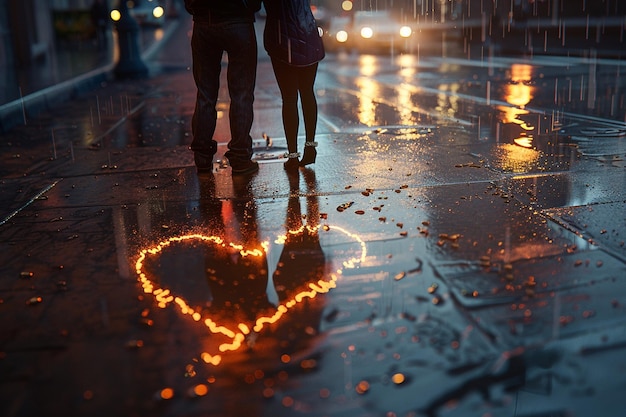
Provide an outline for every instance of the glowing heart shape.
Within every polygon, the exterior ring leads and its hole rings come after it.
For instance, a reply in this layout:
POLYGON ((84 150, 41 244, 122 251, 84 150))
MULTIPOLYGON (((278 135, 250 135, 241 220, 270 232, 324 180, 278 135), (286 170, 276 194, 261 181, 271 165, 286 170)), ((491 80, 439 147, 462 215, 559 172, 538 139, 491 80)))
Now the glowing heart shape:
MULTIPOLYGON (((137 276, 142 286, 144 293, 153 295, 159 307, 164 308, 171 304, 177 305, 181 313, 196 322, 203 323, 212 334, 218 334, 227 338, 230 342, 219 345, 219 352, 209 353, 205 352, 201 356, 206 363, 217 365, 222 361, 221 353, 238 350, 247 336, 253 331, 257 334, 267 325, 279 322, 285 316, 288 311, 306 299, 314 298, 319 294, 327 292, 336 287, 337 278, 342 275, 344 269, 353 268, 365 259, 366 253, 366 245, 358 235, 351 233, 340 227, 335 226, 331 228, 325 224, 322 228, 325 233, 331 230, 340 232, 359 244, 361 249, 360 255, 344 262, 342 267, 331 273, 329 277, 322 277, 315 282, 310 282, 306 288, 296 293, 277 305, 271 315, 259 315, 250 326, 244 322, 240 322, 235 326, 219 323, 207 315, 197 311, 182 297, 174 294, 170 289, 161 287, 152 280, 144 269, 145 262, 151 257, 157 256, 173 244, 185 242, 199 242, 236 252, 241 258, 252 257, 262 257, 267 255, 269 247, 269 242, 261 242, 261 248, 245 248, 241 245, 231 242, 225 242, 220 236, 207 236, 200 234, 193 234, 171 237, 158 243, 151 247, 142 249, 139 254, 135 264, 137 276)), ((291 230, 276 239, 274 243, 283 246, 287 240, 305 233, 315 235, 319 232, 320 226, 313 228, 305 226, 297 230, 291 230)))

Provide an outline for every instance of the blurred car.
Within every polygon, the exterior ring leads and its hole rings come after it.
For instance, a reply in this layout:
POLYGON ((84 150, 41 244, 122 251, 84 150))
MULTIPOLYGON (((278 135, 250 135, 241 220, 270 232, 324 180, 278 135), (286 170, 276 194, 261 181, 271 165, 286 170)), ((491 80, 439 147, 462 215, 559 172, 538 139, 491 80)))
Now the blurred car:
POLYGON ((140 25, 153 26, 163 26, 165 19, 165 9, 159 0, 136 0, 128 3, 129 12, 140 25))
POLYGON ((351 18, 347 16, 335 16, 330 18, 328 25, 324 33, 324 46, 327 51, 332 52, 349 48, 349 44, 348 41, 351 28, 351 18))
POLYGON ((362 52, 384 52, 392 50, 408 50, 413 36, 413 30, 410 26, 403 24, 388 11, 384 10, 377 11, 358 11, 354 14, 351 31, 351 46, 362 52))
POLYGON ((411 51, 414 40, 414 31, 412 27, 401 23, 388 11, 357 11, 351 16, 342 16, 332 18, 326 31, 325 42, 325 48, 331 52, 342 49, 354 49, 363 53, 375 53, 395 51, 411 51))

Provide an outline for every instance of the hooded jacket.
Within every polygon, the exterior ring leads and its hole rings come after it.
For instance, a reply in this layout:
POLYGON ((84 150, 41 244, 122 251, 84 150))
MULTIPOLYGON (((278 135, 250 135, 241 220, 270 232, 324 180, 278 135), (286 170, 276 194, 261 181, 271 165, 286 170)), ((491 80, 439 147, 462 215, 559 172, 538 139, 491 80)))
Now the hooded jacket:
POLYGON ((263 0, 267 14, 264 35, 264 46, 269 56, 295 66, 309 66, 324 59, 325 53, 322 39, 318 31, 318 27, 312 12, 309 0, 263 0))
POLYGON ((185 7, 188 13, 192 15, 194 21, 204 21, 213 23, 226 22, 255 22, 254 13, 260 10, 261 4, 261 0, 185 0, 185 7))

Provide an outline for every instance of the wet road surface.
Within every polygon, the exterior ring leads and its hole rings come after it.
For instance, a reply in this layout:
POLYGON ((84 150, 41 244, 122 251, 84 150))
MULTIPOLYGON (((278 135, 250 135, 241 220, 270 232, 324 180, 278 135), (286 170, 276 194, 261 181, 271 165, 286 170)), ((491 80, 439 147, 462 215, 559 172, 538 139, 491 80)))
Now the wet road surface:
MULTIPOLYGON (((231 178, 230 169, 216 162, 214 174, 197 176, 188 148, 195 92, 187 58, 173 59, 188 43, 184 29, 154 62, 162 70, 146 81, 114 82, 2 136, 0 237, 1 257, 0 407, 5 416, 58 415, 460 416, 475 415, 621 416, 626 347, 625 148, 623 61, 546 57, 476 60, 460 57, 329 55, 321 65, 316 86, 320 113, 317 163, 290 176, 282 168, 285 147, 280 119, 280 100, 268 59, 260 57, 253 135, 260 172, 251 178, 231 178)), ((225 104, 217 133, 222 141, 217 159, 223 159, 228 132, 225 104)))

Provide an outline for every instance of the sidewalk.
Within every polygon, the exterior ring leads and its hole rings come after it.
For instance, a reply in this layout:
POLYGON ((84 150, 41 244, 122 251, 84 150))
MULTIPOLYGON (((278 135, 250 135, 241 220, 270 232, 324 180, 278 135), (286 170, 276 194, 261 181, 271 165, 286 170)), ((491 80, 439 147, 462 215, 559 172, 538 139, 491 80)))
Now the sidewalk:
MULTIPOLYGON (((5 76, 5 80, 15 80, 15 85, 7 85, 0 97, 0 132, 7 132, 15 125, 22 124, 30 118, 76 96, 87 92, 112 79, 112 72, 115 66, 117 50, 117 34, 113 28, 109 35, 106 49, 102 50, 97 47, 92 40, 59 40, 55 43, 56 51, 42 59, 36 60, 31 67, 18 70, 12 68, 6 69, 12 73, 5 76)), ((180 23, 180 19, 169 19, 162 28, 141 27, 138 42, 144 62, 149 60, 159 48, 177 28, 180 23)))
MULTIPOLYGON (((393 95, 398 83, 390 69, 379 78, 359 76, 358 68, 329 55, 319 68, 318 160, 313 167, 288 176, 284 170, 280 98, 268 58, 260 54, 253 131, 259 174, 243 178, 232 177, 230 169, 216 162, 214 175, 197 175, 188 146, 196 91, 188 66, 188 26, 181 25, 153 56, 163 70, 148 79, 112 81, 44 112, 2 136, 0 162, 0 415, 8 417, 213 416, 403 416, 616 416, 622 413, 626 339, 625 155, 620 137, 610 138, 624 122, 609 122, 536 112, 527 119, 544 127, 531 150, 509 143, 504 125, 498 136, 465 121, 479 114, 486 121, 496 107, 460 94, 447 96, 437 87, 444 77, 456 83, 468 74, 474 87, 488 72, 475 62, 467 74, 458 62, 447 74, 439 71, 440 58, 420 57, 420 91, 409 97, 393 95), (357 120, 377 117, 377 111, 415 124, 364 125, 357 120), (365 87, 381 90, 379 96, 363 94, 365 87), (437 117, 453 109, 455 118, 437 117), (577 144, 571 136, 588 132, 577 144)), ((223 159, 228 131, 225 105, 221 107, 216 137, 221 141, 216 161, 223 159)), ((541 76, 549 80, 563 69, 542 64, 541 76)), ((508 84, 507 78, 492 77, 494 90, 508 84)))

